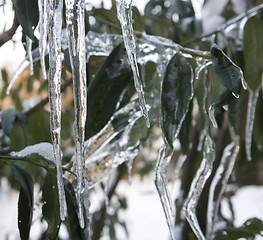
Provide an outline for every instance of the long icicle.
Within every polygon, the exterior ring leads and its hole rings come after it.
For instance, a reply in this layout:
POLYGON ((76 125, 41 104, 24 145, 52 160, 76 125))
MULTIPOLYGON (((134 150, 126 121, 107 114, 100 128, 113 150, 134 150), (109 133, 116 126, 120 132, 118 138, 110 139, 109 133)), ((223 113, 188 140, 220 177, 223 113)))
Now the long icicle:
POLYGON ((47 79, 46 67, 45 62, 45 56, 47 45, 47 34, 48 18, 49 20, 48 13, 48 6, 49 2, 44 0, 38 0, 39 12, 39 27, 40 31, 39 46, 40 60, 42 77, 43 79, 47 79))
POLYGON ((50 11, 49 40, 49 66, 50 64, 49 73, 49 90, 50 112, 50 119, 51 133, 53 144, 53 149, 56 162, 57 174, 57 182, 59 195, 60 211, 60 216, 61 220, 65 220, 64 211, 65 196, 63 180, 62 162, 61 145, 60 141, 61 135, 61 63, 61 42, 62 20, 62 16, 63 0, 50 0, 50 11))
POLYGON ((134 83, 136 91, 137 91, 140 103, 140 107, 143 115, 145 118, 147 127, 149 128, 150 127, 150 123, 148 113, 144 96, 144 90, 143 92, 142 82, 140 78, 137 62, 136 55, 136 46, 133 33, 132 20, 132 6, 133 0, 118 0, 116 1, 117 7, 117 14, 121 25, 124 43, 132 70, 134 79, 134 83))
POLYGON ((84 14, 85 0, 66 0, 66 18, 69 41, 69 52, 71 64, 73 80, 74 97, 75 107, 75 120, 74 124, 75 136, 75 140, 76 148, 75 148, 77 176, 77 199, 79 210, 79 215, 80 225, 83 229, 85 225, 84 212, 84 198, 83 193, 85 189, 84 172, 85 167, 84 150, 84 145, 85 129, 87 102, 86 79, 86 56, 85 37, 84 14))
POLYGON ((34 73, 33 68, 33 64, 32 49, 32 41, 27 35, 26 40, 27 55, 30 63, 30 75, 32 76, 34 73))

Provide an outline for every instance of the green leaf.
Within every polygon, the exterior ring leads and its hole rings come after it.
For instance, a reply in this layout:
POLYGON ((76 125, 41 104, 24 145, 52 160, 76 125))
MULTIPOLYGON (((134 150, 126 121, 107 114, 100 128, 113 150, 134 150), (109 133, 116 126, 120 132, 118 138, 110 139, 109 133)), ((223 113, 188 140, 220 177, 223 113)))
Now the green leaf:
POLYGON ((119 44, 107 58, 103 64, 98 71, 95 77, 91 82, 88 87, 88 111, 86 127, 87 131, 87 137, 89 138, 100 131, 110 119, 114 112, 117 104, 120 99, 120 97, 124 90, 132 80, 132 75, 131 70, 125 48, 123 43, 119 44))
POLYGON ((256 218, 253 218, 248 220, 239 228, 230 227, 223 230, 217 233, 214 239, 215 240, 226 240, 224 239, 231 240, 235 240, 243 238, 247 239, 250 238, 255 238, 255 236, 259 234, 262 236, 261 232, 263 231, 263 222, 260 220, 256 218))
POLYGON ((42 199, 43 203, 42 210, 43 217, 46 221, 48 223, 48 227, 44 235, 43 239, 56 240, 59 232, 61 222, 60 217, 60 210, 58 192, 57 183, 55 173, 55 171, 51 171, 48 171, 43 185, 42 194, 42 199))
POLYGON ((245 83, 242 71, 238 66, 234 64, 228 56, 215 44, 213 44, 211 50, 211 58, 213 66, 213 68, 218 79, 223 85, 225 87, 231 91, 234 95, 236 97, 238 97, 241 90, 241 86, 243 85, 243 88, 246 89, 246 83, 245 83))
POLYGON ((31 226, 33 213, 33 181, 31 177, 25 170, 20 167, 13 164, 11 164, 10 167, 13 173, 21 185, 18 204, 18 226, 21 240, 24 240, 29 239, 29 234, 31 226))
POLYGON ((243 51, 245 63, 245 78, 250 88, 254 91, 258 88, 259 84, 261 83, 263 71, 263 65, 262 61, 263 49, 262 41, 263 37, 263 21, 260 16, 256 15, 248 20, 245 25, 244 30, 244 42, 243 51))
POLYGON ((212 105, 212 107, 216 108, 225 106, 226 105, 227 105, 235 99, 235 98, 230 90, 226 88, 224 88, 222 92, 220 94, 217 99, 212 105))
POLYGON ((79 220, 77 212, 78 212, 78 207, 76 198, 73 186, 72 185, 68 180, 64 178, 65 194, 66 196, 67 210, 69 222, 69 226, 71 234, 71 239, 78 240, 82 240, 89 239, 88 225, 86 225, 86 228, 82 229, 79 224, 79 220))
POLYGON ((5 110, 1 112, 1 118, 2 128, 5 133, 8 134, 10 133, 14 125, 16 116, 16 109, 14 108, 10 108, 5 110))
POLYGON ((38 1, 36 0, 13 0, 13 4, 15 5, 17 15, 19 22, 23 29, 23 30, 27 36, 33 40, 34 40, 34 30, 38 23, 39 18, 38 1))
POLYGON ((188 112, 190 102, 193 97, 193 76, 192 69, 190 65, 187 61, 180 53, 176 53, 169 63, 167 67, 163 83, 161 95, 161 124, 165 139, 170 145, 173 149, 173 143, 179 133, 187 112, 188 112))

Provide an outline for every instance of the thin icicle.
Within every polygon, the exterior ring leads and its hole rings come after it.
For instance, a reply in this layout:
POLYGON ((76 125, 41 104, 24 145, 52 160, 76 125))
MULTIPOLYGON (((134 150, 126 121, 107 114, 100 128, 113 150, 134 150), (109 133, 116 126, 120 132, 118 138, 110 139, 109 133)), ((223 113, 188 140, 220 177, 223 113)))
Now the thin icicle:
POLYGON ((218 127, 215 117, 214 113, 215 111, 215 107, 211 105, 209 108, 209 119, 210 119, 212 123, 214 128, 218 128, 218 127))
POLYGON ((205 238, 203 233, 198 222, 198 220, 196 214, 196 208, 201 194, 204 188, 206 182, 212 171, 212 168, 215 155, 213 147, 213 143, 211 138, 207 135, 205 140, 203 154, 203 159, 201 163, 201 165, 192 182, 190 190, 186 200, 184 204, 184 209, 186 217, 197 238, 200 240, 205 240, 205 238))
POLYGON ((167 177, 167 168, 170 162, 172 154, 171 149, 170 150, 164 145, 159 152, 159 154, 155 171, 155 180, 154 178, 155 183, 161 202, 163 208, 170 233, 172 239, 175 240, 174 230, 175 216, 175 210, 173 209, 173 205, 171 199, 170 194, 167 187, 168 182, 167 177))
POLYGON ((245 145, 247 160, 250 161, 252 160, 251 154, 252 138, 254 122, 256 107, 257 102, 259 94, 259 92, 261 88, 261 83, 254 93, 250 88, 248 89, 249 95, 247 111, 246 127, 245 136, 245 145))
POLYGON ((84 217, 84 211, 83 207, 84 205, 83 198, 82 194, 85 189, 84 172, 85 167, 84 152, 84 147, 85 127, 87 106, 86 73, 86 54, 85 33, 84 16, 85 0, 66 0, 66 20, 68 33, 69 51, 71 66, 72 70, 73 84, 74 95, 75 111, 75 120, 74 124, 75 136, 75 142, 76 146, 75 149, 76 161, 77 183, 77 199, 79 210, 79 215, 80 225, 83 229, 85 224, 84 217))
POLYGON ((47 31, 48 23, 49 15, 48 17, 49 2, 45 0, 38 0, 39 12, 39 27, 40 31, 39 46, 40 60, 42 77, 43 79, 47 79, 46 67, 45 60, 45 56, 47 45, 47 31))
POLYGON ((64 212, 65 194, 64 190, 63 177, 62 165, 61 142, 60 144, 61 138, 61 81, 61 38, 62 20, 62 16, 63 0, 50 0, 50 12, 49 39, 50 37, 49 46, 49 63, 50 67, 49 72, 49 89, 50 111, 50 120, 51 132, 53 144, 53 149, 56 162, 57 172, 57 182, 59 195, 60 211, 60 216, 61 220, 65 220, 64 212))
POLYGON ((216 223, 217 214, 218 212, 218 208, 222 198, 222 196, 226 188, 227 183, 230 176, 233 170, 236 159, 239 151, 239 147, 240 146, 233 142, 231 143, 225 147, 221 161, 219 166, 218 167, 212 182, 209 190, 209 194, 207 214, 207 231, 206 233, 207 239, 210 239, 213 233, 215 223, 216 223))
POLYGON ((30 75, 32 76, 34 74, 33 65, 32 48, 32 41, 27 35, 26 37, 26 41, 27 55, 29 59, 30 65, 30 75))
POLYGON ((136 56, 136 47, 133 33, 132 20, 132 8, 133 0, 118 0, 116 1, 117 7, 117 12, 119 20, 121 25, 124 43, 132 70, 134 79, 134 83, 136 91, 137 91, 140 102, 140 106, 142 113, 145 118, 147 127, 149 128, 150 127, 150 123, 148 113, 146 108, 146 104, 144 96, 144 90, 143 92, 142 82, 140 78, 139 73, 136 56))

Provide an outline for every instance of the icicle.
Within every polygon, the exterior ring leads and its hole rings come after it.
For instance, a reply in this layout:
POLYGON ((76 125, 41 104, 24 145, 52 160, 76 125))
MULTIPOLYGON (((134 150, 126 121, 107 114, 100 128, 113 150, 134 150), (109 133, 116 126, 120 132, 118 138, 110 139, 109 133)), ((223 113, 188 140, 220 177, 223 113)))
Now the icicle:
POLYGON ((261 83, 254 93, 250 88, 248 89, 249 95, 247 111, 246 128, 245 134, 246 152, 247 160, 250 161, 251 161, 251 154, 252 138, 254 122, 256 107, 257 102, 259 94, 259 92, 261 88, 261 83))
POLYGON ((212 105, 209 107, 209 117, 214 127, 214 128, 218 128, 218 126, 214 115, 215 109, 212 105))
POLYGON ((170 234, 172 239, 175 240, 174 229, 175 217, 175 213, 169 192, 167 186, 168 182, 167 177, 167 168, 169 164, 172 155, 171 148, 170 150, 164 145, 159 152, 159 154, 155 171, 155 180, 154 178, 155 183, 161 202, 163 209, 165 213, 167 223, 169 228, 170 234))
POLYGON ((62 16, 63 0, 50 0, 50 18, 49 39, 50 37, 49 46, 49 63, 50 67, 49 72, 49 89, 50 111, 50 120, 51 132, 53 144, 53 149, 56 162, 57 174, 57 182, 59 195, 60 211, 60 216, 61 220, 65 220, 64 213, 64 209, 65 197, 63 180, 62 161, 62 157, 60 145, 61 129, 61 89, 60 85, 61 79, 61 38, 62 20, 62 16))
POLYGON ((207 239, 210 239, 213 233, 214 227, 214 225, 216 221, 218 210, 218 208, 222 198, 222 196, 226 188, 227 183, 230 176, 233 170, 236 159, 239 151, 239 147, 240 146, 233 142, 231 143, 225 147, 222 158, 220 164, 217 169, 209 190, 209 194, 207 214, 207 231, 206 233, 207 239))
POLYGON ((85 128, 87 103, 86 70, 86 57, 85 34, 84 16, 85 0, 66 0, 66 20, 68 33, 69 51, 71 66, 72 70, 73 84, 74 95, 75 111, 75 120, 74 124, 75 136, 75 142, 76 146, 75 151, 76 158, 77 186, 77 199, 79 210, 79 216, 80 224, 82 228, 84 227, 83 198, 82 194, 85 188, 84 176, 83 176, 85 167, 84 154, 84 146, 85 128))
POLYGON ((105 206, 108 207, 109 205, 109 199, 108 195, 110 186, 110 175, 108 175, 105 180, 104 183, 104 198, 105 206))
POLYGON ((128 170, 128 183, 131 184, 132 182, 132 172, 133 158, 132 160, 126 161, 127 166, 128 170))
POLYGON ((39 25, 40 31, 39 46, 40 60, 42 76, 43 79, 47 79, 46 67, 45 62, 45 56, 47 45, 47 37, 48 17, 49 2, 45 0, 38 0, 39 12, 39 25))
POLYGON ((139 74, 136 57, 136 49, 134 37, 133 33, 132 20, 132 6, 133 0, 119 0, 116 1, 117 7, 117 11, 119 20, 121 25, 124 43, 126 48, 130 64, 132 69, 134 80, 134 85, 139 97, 141 110, 145 118, 147 127, 149 128, 150 127, 150 123, 145 101, 144 94, 144 93, 141 80, 139 74))
POLYGON ((27 55, 29 59, 30 65, 30 75, 32 76, 34 73, 33 68, 33 64, 32 49, 32 41, 27 35, 26 37, 26 41, 27 55))
POLYGON ((185 215, 189 223, 195 234, 199 240, 205 240, 204 234, 203 234, 198 222, 196 215, 196 208, 201 194, 204 188, 206 182, 212 171, 212 168, 215 155, 213 147, 213 143, 211 138, 207 135, 205 140, 203 154, 203 159, 201 163, 201 165, 196 174, 192 182, 189 193, 186 200, 184 204, 184 207, 185 215))

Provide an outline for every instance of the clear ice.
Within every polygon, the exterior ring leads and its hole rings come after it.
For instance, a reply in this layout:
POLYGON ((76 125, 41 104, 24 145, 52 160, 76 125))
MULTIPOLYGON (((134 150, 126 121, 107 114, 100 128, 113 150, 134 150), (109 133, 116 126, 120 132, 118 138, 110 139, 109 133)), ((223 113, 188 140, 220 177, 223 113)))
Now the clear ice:
POLYGON ((215 222, 216 224, 218 210, 220 202, 221 202, 222 196, 226 188, 227 183, 230 176, 233 170, 234 166, 239 150, 239 146, 237 143, 233 142, 231 143, 225 147, 222 158, 219 165, 217 169, 214 177, 210 186, 207 213, 207 228, 206 235, 207 239, 210 239, 213 233, 215 222))
POLYGON ((117 10, 117 14, 121 25, 124 43, 132 70, 134 79, 134 85, 139 97, 141 110, 145 118, 147 127, 149 128, 150 126, 150 122, 148 114, 146 107, 146 103, 145 101, 143 88, 139 73, 136 56, 136 48, 135 41, 133 33, 132 20, 132 8, 133 0, 116 0, 117 10))
POLYGON ((175 212, 172 206, 173 206, 171 199, 170 194, 168 190, 167 169, 169 164, 172 156, 172 149, 168 146, 164 145, 159 152, 159 154, 155 171, 155 177, 154 181, 158 192, 165 215, 166 219, 169 229, 172 240, 175 240, 174 230, 175 216, 175 212))
POLYGON ((213 163, 215 156, 213 145, 213 141, 209 135, 206 135, 203 152, 203 159, 199 168, 193 180, 186 200, 184 204, 184 210, 186 218, 188 221, 193 231, 199 240, 204 240, 206 239, 200 227, 196 214, 196 208, 201 194, 204 188, 206 182, 212 171, 213 163))
POLYGON ((76 163, 77 185, 77 198, 79 213, 80 225, 83 229, 85 224, 84 217, 84 196, 81 194, 85 191, 84 171, 85 167, 84 150, 85 126, 87 110, 87 102, 86 69, 86 55, 85 32, 84 18, 85 4, 85 0, 66 0, 66 21, 68 33, 68 42, 73 81, 74 100, 75 112, 75 120, 74 124, 75 136, 75 149, 76 163))
POLYGON ((30 65, 30 75, 32 76, 34 73, 33 68, 33 64, 32 49, 32 41, 27 35, 26 37, 26 41, 27 55, 29 59, 30 65))
POLYGON ((250 161, 251 161, 252 157, 251 156, 252 138, 253 132, 254 121, 256 109, 257 99, 258 101, 259 92, 261 88, 261 83, 254 93, 250 88, 248 89, 249 95, 247 110, 246 126, 245 133, 245 145, 247 160, 250 161))
POLYGON ((62 20, 62 16, 63 0, 50 0, 49 37, 49 66, 50 64, 49 73, 49 89, 50 111, 50 121, 51 133, 53 145, 53 150, 56 162, 57 174, 57 181, 59 197, 60 209, 60 216, 61 220, 65 220, 64 211, 65 196, 63 178, 62 163, 61 140, 61 64, 62 66, 61 57, 61 42, 62 20))
POLYGON ((39 45, 40 61, 42 77, 43 79, 47 79, 46 67, 45 60, 45 55, 47 48, 47 31, 48 23, 49 15, 48 17, 49 7, 49 1, 42 0, 38 0, 39 12, 39 28, 40 32, 39 45))

